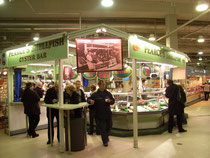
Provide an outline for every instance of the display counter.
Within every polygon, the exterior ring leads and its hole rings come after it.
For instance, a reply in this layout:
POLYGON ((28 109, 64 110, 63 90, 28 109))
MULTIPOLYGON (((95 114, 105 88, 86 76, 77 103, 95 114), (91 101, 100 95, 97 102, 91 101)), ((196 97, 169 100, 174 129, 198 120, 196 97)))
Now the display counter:
MULTIPOLYGON (((8 105, 10 106, 9 116, 10 114, 9 129, 10 135, 14 135, 24 133, 26 132, 26 115, 24 113, 24 107, 22 102, 12 102, 8 105)), ((40 106, 40 110, 41 112, 40 117, 40 121, 36 129, 43 129, 47 128, 48 120, 47 122, 46 108, 42 106, 40 106)), ((41 101, 40 104, 42 104, 45 102, 41 101)))
MULTIPOLYGON (((156 134, 160 134, 165 131, 167 130, 168 115, 168 111, 167 100, 163 95, 164 91, 162 90, 156 89, 155 91, 149 92, 145 92, 137 95, 140 97, 140 95, 145 95, 153 97, 153 99, 144 100, 140 99, 139 99, 137 103, 138 119, 138 129, 139 135, 156 134)), ((133 111, 132 94, 130 93, 112 93, 115 99, 115 104, 111 107, 112 113, 113 126, 112 127, 111 135, 124 137, 125 136, 132 136, 133 134, 133 111)))

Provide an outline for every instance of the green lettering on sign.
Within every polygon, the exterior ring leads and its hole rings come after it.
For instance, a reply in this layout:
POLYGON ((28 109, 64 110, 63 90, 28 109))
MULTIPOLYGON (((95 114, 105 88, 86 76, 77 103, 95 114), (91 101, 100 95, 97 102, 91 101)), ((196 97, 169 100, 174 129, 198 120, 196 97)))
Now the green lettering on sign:
POLYGON ((31 63, 41 62, 53 60, 58 59, 63 59, 68 57, 68 50, 67 37, 65 36, 66 37, 62 37, 54 39, 44 42, 32 45, 33 46, 27 46, 12 50, 6 51, 6 62, 7 67, 10 67, 24 65, 31 63))
POLYGON ((157 62, 162 63, 169 64, 181 67, 186 67, 186 58, 185 56, 174 51, 168 50, 166 48, 160 47, 151 43, 145 41, 139 38, 135 35, 134 36, 130 36, 128 41, 129 49, 129 57, 132 58, 145 61, 157 62))

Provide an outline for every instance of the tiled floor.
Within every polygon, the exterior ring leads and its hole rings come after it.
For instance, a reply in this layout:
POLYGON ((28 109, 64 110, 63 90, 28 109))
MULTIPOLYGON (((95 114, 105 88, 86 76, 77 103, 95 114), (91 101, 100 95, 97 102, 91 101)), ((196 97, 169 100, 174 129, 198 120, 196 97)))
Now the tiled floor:
POLYGON ((144 158, 210 158, 210 101, 203 101, 186 108, 185 112, 189 114, 188 124, 183 127, 189 131, 186 133, 179 133, 175 129, 171 135, 166 132, 160 135, 139 136, 139 148, 135 149, 133 147, 133 137, 126 138, 114 137, 110 137, 110 142, 108 147, 102 146, 100 137, 95 135, 91 136, 88 136, 88 145, 83 151, 79 152, 73 152, 72 154, 64 153, 59 153, 58 143, 56 141, 53 148, 46 144, 47 139, 46 130, 39 131, 37 132, 41 135, 37 138, 27 138, 25 134, 10 137, 4 134, 4 133, 1 129, 0 134, 0 158, 58 158, 62 157, 87 158, 144 158))

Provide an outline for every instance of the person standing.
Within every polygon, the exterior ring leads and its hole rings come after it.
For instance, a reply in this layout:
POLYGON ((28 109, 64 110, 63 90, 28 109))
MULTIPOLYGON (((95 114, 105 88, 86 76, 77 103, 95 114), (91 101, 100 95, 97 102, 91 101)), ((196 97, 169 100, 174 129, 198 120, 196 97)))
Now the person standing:
POLYGON ((204 96, 206 101, 208 101, 209 97, 209 85, 210 84, 206 83, 204 85, 204 96))
POLYGON ((42 89, 43 85, 42 82, 38 82, 36 88, 34 90, 36 91, 40 98, 42 98, 44 93, 44 90, 42 89))
MULTIPOLYGON (((75 84, 76 86, 76 91, 79 95, 79 102, 86 102, 84 91, 79 87, 81 87, 81 83, 78 79, 75 84)), ((81 117, 82 117, 82 108, 78 108, 80 109, 77 109, 77 115, 81 117)))
POLYGON ((29 127, 28 132, 27 130, 29 136, 32 136, 32 138, 38 137, 40 135, 36 133, 35 130, 40 120, 40 108, 39 104, 40 98, 36 92, 34 90, 33 92, 34 86, 34 84, 29 82, 29 83, 26 84, 26 87, 23 94, 21 101, 23 102, 24 108, 24 113, 28 116, 29 120, 29 127))
MULTIPOLYGON (((54 87, 51 88, 47 90, 44 100, 45 103, 48 104, 54 104, 58 102, 58 84, 55 84, 54 87)), ((51 130, 52 134, 52 141, 54 137, 54 122, 53 124, 54 117, 56 117, 57 123, 57 138, 59 142, 59 111, 60 110, 56 109, 51 108, 51 122, 52 132, 51 130)), ((50 123, 49 108, 47 108, 47 112, 48 124, 48 139, 47 144, 48 144, 52 143, 50 141, 50 123)))
POLYGON ((182 94, 180 88, 180 87, 175 84, 174 84, 172 80, 168 80, 167 82, 168 86, 166 90, 166 94, 165 95, 168 99, 169 97, 168 110, 169 114, 168 129, 168 133, 172 133, 172 131, 174 123, 174 115, 176 115, 177 119, 178 131, 181 132, 187 132, 187 130, 183 129, 182 124, 182 117, 184 113, 184 104, 181 102, 184 102, 181 95, 182 94))
POLYGON ((96 108, 96 117, 98 121, 98 125, 102 139, 103 144, 106 148, 108 146, 109 136, 112 126, 112 113, 110 107, 110 105, 114 104, 115 101, 111 93, 107 91, 105 87, 106 87, 105 81, 101 80, 99 82, 98 81, 99 89, 89 97, 88 102, 90 104, 94 105, 96 108))
MULTIPOLYGON (((96 127, 96 134, 99 135, 100 133, 98 127, 98 123, 96 117, 96 109, 95 105, 91 105, 90 107, 89 105, 89 122, 90 120, 89 126, 89 130, 88 134, 91 135, 93 135, 94 131, 94 121, 95 119, 96 127)), ((94 93, 96 92, 96 87, 95 85, 91 85, 90 87, 91 93, 90 91, 90 96, 94 93)))

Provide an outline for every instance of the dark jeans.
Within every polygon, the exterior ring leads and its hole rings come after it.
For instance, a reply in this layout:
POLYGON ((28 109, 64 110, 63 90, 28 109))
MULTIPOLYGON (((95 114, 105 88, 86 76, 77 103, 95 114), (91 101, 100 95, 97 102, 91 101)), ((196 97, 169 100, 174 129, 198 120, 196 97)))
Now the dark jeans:
POLYGON ((103 143, 107 143, 109 141, 109 137, 108 139, 112 126, 112 119, 111 118, 109 119, 101 119, 97 118, 98 122, 98 125, 102 139, 103 143))
POLYGON ((35 130, 40 120, 40 115, 27 115, 29 119, 29 127, 28 131, 32 136, 36 134, 35 130))
MULTIPOLYGON (((59 113, 57 112, 51 112, 51 121, 52 133, 52 141, 54 138, 54 120, 53 122, 54 118, 55 117, 56 117, 57 125, 57 138, 59 142, 59 113)), ((50 116, 48 116, 48 141, 50 141, 50 119, 49 118, 50 116)))
MULTIPOLYGON (((174 124, 174 115, 169 115, 168 130, 168 132, 172 132, 172 131, 174 124)), ((179 130, 183 130, 182 123, 182 114, 178 115, 176 115, 177 121, 178 130, 181 131, 179 130)))
POLYGON ((95 119, 96 127, 96 133, 99 134, 100 133, 99 130, 98 125, 98 121, 96 117, 96 110, 94 109, 90 109, 89 112, 89 118, 90 122, 89 129, 89 133, 93 133, 94 131, 94 121, 95 119))
POLYGON ((209 96, 209 92, 204 92, 205 98, 205 100, 209 101, 208 100, 209 96))

